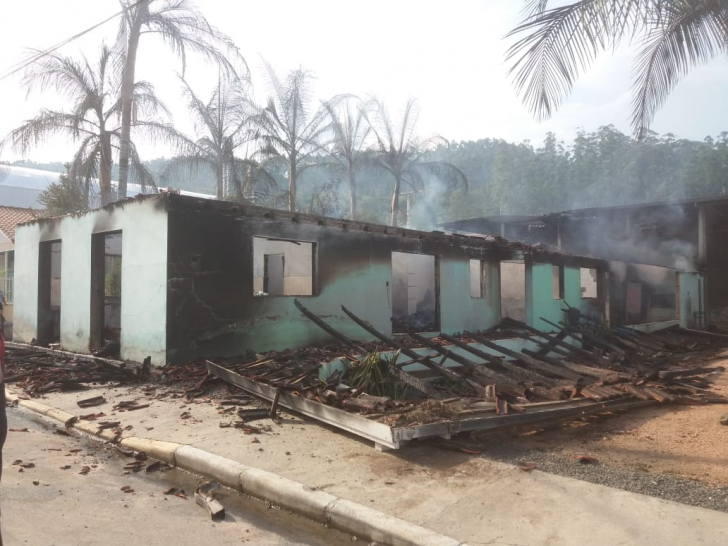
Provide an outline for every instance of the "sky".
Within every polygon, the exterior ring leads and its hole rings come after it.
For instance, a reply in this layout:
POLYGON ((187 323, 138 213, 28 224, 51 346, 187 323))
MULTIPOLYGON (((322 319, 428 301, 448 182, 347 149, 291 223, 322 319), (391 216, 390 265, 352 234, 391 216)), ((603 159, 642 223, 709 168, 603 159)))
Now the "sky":
MULTIPOLYGON (((540 143, 549 130, 561 140, 570 141, 580 127, 589 132, 609 123, 629 134, 630 88, 633 56, 628 46, 603 55, 579 81, 559 111, 546 122, 537 122, 523 106, 507 74, 505 34, 519 22, 522 3, 518 0, 460 0, 453 2, 422 0, 369 0, 360 2, 336 0, 196 0, 198 6, 212 24, 230 36, 237 43, 250 68, 256 98, 262 101, 266 95, 263 60, 269 62, 279 74, 302 67, 315 73, 314 96, 323 100, 344 92, 363 97, 375 94, 396 116, 410 96, 419 99, 418 135, 425 137, 438 134, 455 141, 491 138, 540 143)), ((28 48, 46 48, 105 19, 120 9, 117 0, 24 0, 20 2, 3 2, 0 38, 0 75, 27 55, 28 48)), ((722 57, 692 72, 679 84, 653 122, 653 130, 697 140, 728 130, 728 109, 724 108, 728 79, 728 62, 722 57)), ((137 78, 150 81, 173 113, 175 126, 189 133, 193 131, 181 98, 177 75, 182 65, 154 35, 147 35, 140 44, 137 78)), ((63 100, 51 93, 27 95, 18 76, 0 80, 0 138, 42 108, 62 108, 63 100)), ((114 43, 117 21, 113 21, 59 50, 63 55, 97 57, 101 42, 114 43)), ((31 151, 25 158, 40 161, 69 161, 74 146, 61 136, 31 151)), ((188 63, 186 77, 193 89, 207 97, 218 72, 198 59, 188 63)), ((145 160, 170 153, 160 144, 147 143, 140 149, 145 160)), ((0 159, 13 161, 21 156, 6 149, 0 159)))

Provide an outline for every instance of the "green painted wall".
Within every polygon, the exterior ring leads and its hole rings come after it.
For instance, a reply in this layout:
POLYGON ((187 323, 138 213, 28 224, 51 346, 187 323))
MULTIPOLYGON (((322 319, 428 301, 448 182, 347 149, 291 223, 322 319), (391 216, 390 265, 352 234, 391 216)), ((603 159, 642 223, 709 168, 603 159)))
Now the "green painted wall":
POLYGON ((697 273, 678 273, 679 295, 679 319, 681 327, 692 328, 697 328, 699 324, 695 317, 695 313, 706 310, 704 302, 700 302, 700 297, 705 295, 700 293, 701 289, 702 276, 697 273))
POLYGON ((443 257, 440 262, 441 330, 449 334, 461 332, 465 330, 480 330, 489 328, 496 325, 500 320, 499 273, 498 262, 483 262, 486 269, 484 292, 484 298, 473 298, 470 294, 470 263, 469 259, 443 257))

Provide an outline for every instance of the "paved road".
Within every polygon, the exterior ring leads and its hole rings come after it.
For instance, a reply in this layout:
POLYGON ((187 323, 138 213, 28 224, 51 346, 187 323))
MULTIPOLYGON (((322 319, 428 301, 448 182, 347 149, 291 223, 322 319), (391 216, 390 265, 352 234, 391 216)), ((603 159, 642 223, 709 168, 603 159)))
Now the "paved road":
POLYGON ((176 469, 163 472, 124 474, 123 466, 130 461, 111 448, 72 432, 72 438, 55 433, 56 426, 24 410, 8 408, 9 429, 28 429, 28 432, 9 432, 4 451, 4 465, 0 493, 2 512, 2 533, 5 546, 26 545, 84 546, 109 545, 192 545, 196 546, 238 544, 350 544, 352 539, 344 534, 228 490, 219 490, 217 497, 226 508, 226 519, 220 522, 212 522, 206 512, 194 502, 192 495, 199 478, 176 469), (188 500, 162 493, 173 485, 190 493, 188 500), (17 460, 36 465, 20 472, 21 466, 11 464, 17 460), (87 475, 78 474, 84 465, 91 469, 87 475), (122 493, 123 486, 130 486, 135 492, 122 493))

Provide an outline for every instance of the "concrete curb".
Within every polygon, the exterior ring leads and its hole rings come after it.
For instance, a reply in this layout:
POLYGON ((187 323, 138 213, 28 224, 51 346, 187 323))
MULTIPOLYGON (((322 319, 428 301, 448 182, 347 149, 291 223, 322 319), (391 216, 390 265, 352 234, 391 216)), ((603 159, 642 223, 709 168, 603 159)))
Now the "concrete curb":
MULTIPOLYGON (((322 491, 314 490, 302 484, 270 472, 248 466, 189 445, 138 437, 125 437, 118 442, 124 447, 145 453, 149 456, 185 470, 207 477, 235 490, 269 502, 318 522, 324 523, 360 538, 394 546, 467 546, 466 543, 354 502, 343 499, 322 491)), ((108 441, 113 440, 115 436, 110 430, 100 430, 90 422, 78 421, 78 417, 62 410, 29 400, 22 400, 6 391, 7 402, 16 402, 27 409, 53 419, 89 435, 108 441)))

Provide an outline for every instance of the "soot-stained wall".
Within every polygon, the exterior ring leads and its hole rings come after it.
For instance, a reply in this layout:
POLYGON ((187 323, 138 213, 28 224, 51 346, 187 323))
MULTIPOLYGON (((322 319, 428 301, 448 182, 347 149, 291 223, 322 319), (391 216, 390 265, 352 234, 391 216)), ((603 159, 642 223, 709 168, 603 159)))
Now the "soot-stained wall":
POLYGON ((170 196, 169 208, 167 349, 169 362, 205 356, 230 355, 248 351, 282 350, 330 341, 329 337, 300 313, 294 304, 294 296, 254 296, 253 237, 300 241, 314 244, 314 296, 299 296, 302 303, 332 326, 353 339, 372 339, 340 310, 342 304, 386 334, 392 332, 392 251, 434 255, 438 257, 438 285, 440 329, 448 333, 489 328, 498 323, 500 316, 498 298, 471 298, 469 288, 470 258, 498 261, 497 251, 478 244, 471 245, 441 237, 388 235, 381 232, 383 227, 348 229, 346 221, 306 219, 294 214, 277 211, 251 216, 233 204, 170 196))

